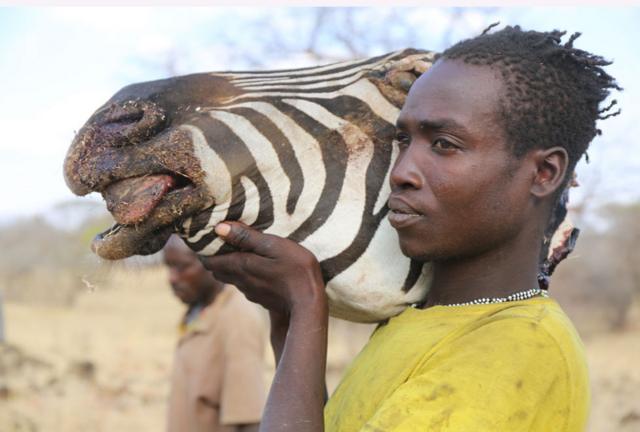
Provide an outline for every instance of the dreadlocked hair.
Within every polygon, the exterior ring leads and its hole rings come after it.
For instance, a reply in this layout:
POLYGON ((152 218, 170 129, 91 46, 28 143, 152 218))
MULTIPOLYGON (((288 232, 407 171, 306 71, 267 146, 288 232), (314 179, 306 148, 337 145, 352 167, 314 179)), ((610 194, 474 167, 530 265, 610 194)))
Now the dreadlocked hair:
POLYGON ((498 115, 505 129, 507 142, 511 145, 514 155, 519 158, 534 148, 564 147, 570 157, 565 186, 580 158, 586 151, 592 139, 601 133, 595 121, 618 115, 621 111, 609 112, 617 104, 615 100, 602 110, 599 105, 610 95, 610 89, 622 90, 613 78, 601 68, 612 63, 601 57, 573 47, 573 43, 581 34, 575 32, 564 45, 561 39, 567 32, 557 30, 549 32, 524 31, 518 26, 508 26, 498 32, 488 33, 497 23, 488 27, 480 36, 462 41, 443 52, 440 58, 463 61, 467 64, 492 67, 500 72, 505 84, 505 92, 498 115))

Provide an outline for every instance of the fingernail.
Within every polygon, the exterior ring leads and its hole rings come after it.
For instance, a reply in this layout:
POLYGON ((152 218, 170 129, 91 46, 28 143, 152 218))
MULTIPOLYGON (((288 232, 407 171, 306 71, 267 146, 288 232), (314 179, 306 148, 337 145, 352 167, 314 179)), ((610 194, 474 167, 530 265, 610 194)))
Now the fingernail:
POLYGON ((226 237, 229 233, 231 229, 231 225, 224 223, 220 223, 216 225, 215 229, 215 233, 220 236, 222 237, 226 237))

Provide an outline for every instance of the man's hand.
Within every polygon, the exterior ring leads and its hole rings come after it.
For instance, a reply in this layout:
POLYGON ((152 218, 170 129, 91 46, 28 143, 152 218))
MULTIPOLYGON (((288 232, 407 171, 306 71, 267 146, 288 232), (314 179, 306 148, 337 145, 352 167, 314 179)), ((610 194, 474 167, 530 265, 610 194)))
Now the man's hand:
POLYGON ((260 304, 269 310, 272 324, 272 341, 278 365, 260 426, 261 431, 275 432, 319 432, 323 430, 323 408, 325 397, 324 379, 326 368, 328 314, 327 301, 318 261, 311 252, 294 242, 277 236, 264 234, 238 222, 227 222, 216 225, 216 233, 227 243, 235 248, 236 252, 202 259, 203 263, 219 280, 236 285, 250 300, 260 304))
POLYGON ((327 304, 319 263, 311 252, 294 242, 274 235, 264 234, 238 222, 226 222, 216 225, 215 232, 227 243, 238 251, 219 256, 202 258, 203 265, 212 272, 218 280, 237 286, 249 300, 260 304, 273 313, 287 317, 297 310, 327 304))

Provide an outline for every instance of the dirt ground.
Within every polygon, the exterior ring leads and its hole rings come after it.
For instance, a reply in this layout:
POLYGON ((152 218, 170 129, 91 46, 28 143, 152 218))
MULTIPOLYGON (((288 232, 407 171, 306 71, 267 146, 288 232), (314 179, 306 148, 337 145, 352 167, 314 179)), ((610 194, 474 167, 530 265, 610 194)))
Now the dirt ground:
MULTIPOLYGON (((166 283, 164 271, 156 269, 131 271, 113 270, 104 284, 89 284, 72 307, 57 307, 24 303, 5 303, 6 344, 0 346, 0 432, 30 431, 121 431, 160 431, 164 429, 166 400, 171 359, 176 336, 176 325, 183 308, 172 296, 166 283)), ((640 431, 640 325, 633 325, 622 332, 593 335, 585 341, 592 375, 592 409, 589 432, 640 431)), ((328 384, 330 391, 334 388, 345 367, 366 341, 372 327, 333 321, 331 327, 329 353, 328 384)), ((271 379, 273 367, 270 352, 265 352, 265 381, 271 379)))

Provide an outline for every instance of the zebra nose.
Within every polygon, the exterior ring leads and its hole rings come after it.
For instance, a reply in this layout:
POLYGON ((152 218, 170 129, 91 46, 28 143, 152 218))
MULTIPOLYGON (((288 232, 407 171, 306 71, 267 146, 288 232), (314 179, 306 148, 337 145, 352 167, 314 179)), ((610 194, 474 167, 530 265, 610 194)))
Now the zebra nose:
POLYGON ((165 128, 167 121, 167 117, 163 109, 153 102, 142 100, 128 100, 123 102, 110 104, 95 114, 93 123, 96 134, 101 142, 107 145, 117 147, 127 145, 134 145, 148 140, 165 128))
POLYGON ((65 159, 64 166, 64 176, 68 186, 76 195, 83 195, 98 190, 109 182, 114 180, 111 173, 116 166, 125 165, 125 161, 135 161, 127 147, 148 141, 167 127, 168 121, 164 110, 152 101, 137 99, 109 103, 95 113, 76 135, 65 159))

